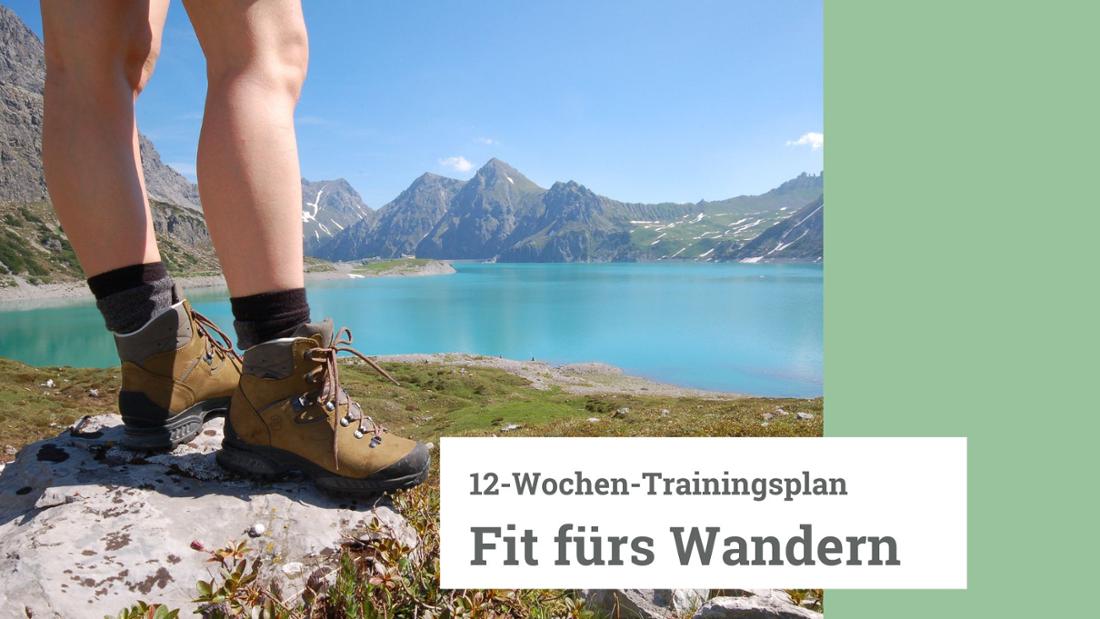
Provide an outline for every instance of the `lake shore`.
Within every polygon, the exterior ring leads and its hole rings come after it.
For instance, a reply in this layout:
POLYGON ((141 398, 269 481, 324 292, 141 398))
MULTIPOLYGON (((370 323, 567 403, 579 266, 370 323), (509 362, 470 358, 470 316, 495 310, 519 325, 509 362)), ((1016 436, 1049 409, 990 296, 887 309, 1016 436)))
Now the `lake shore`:
MULTIPOLYGON (((0 310, 15 310, 68 304, 93 299, 92 295, 84 281, 41 284, 30 284, 20 277, 15 277, 16 285, 0 288, 0 310)), ((409 277, 454 274, 455 270, 450 262, 437 260, 419 261, 394 260, 383 263, 383 268, 370 269, 356 263, 332 263, 332 269, 308 271, 304 274, 306 283, 330 280, 384 277, 409 277)), ((174 278, 184 291, 227 289, 225 278, 220 274, 216 275, 174 278)))
POLYGON ((574 363, 558 365, 536 360, 525 361, 498 357, 461 353, 424 354, 381 355, 376 358, 382 362, 435 365, 469 368, 488 368, 500 370, 527 380, 532 388, 539 390, 558 388, 567 393, 579 395, 613 394, 622 395, 644 395, 656 397, 718 399, 737 399, 751 396, 736 393, 698 389, 663 383, 643 377, 626 374, 620 367, 598 362, 574 363))

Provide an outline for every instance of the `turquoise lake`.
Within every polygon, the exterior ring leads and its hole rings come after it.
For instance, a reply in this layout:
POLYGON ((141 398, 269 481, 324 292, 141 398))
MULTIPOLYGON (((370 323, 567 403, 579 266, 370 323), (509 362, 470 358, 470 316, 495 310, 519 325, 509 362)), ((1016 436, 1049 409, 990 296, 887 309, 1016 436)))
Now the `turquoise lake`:
MULTIPOLYGON (((310 284, 309 296, 314 318, 330 316, 354 332, 356 348, 368 354, 463 352, 561 363, 597 361, 619 366, 627 372, 678 385, 758 395, 803 397, 822 395, 822 311, 823 273, 820 265, 654 263, 638 264, 488 264, 459 262, 456 275, 333 280, 310 284)), ((0 355, 36 365, 109 366, 117 363, 112 340, 92 302, 55 307, 0 312, 0 355)), ((232 318, 224 291, 199 291, 191 296, 194 306, 231 333, 232 318)))

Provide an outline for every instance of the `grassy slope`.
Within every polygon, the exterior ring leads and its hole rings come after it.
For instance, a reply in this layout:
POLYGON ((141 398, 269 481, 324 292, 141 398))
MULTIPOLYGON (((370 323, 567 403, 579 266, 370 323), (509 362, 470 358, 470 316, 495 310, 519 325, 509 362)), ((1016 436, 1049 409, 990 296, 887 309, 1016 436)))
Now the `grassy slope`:
POLYGON ((304 256, 304 270, 306 273, 325 272, 335 271, 335 265, 329 261, 309 256, 304 256))
POLYGON ((82 272, 72 249, 48 203, 38 202, 26 204, 0 204, 0 287, 14 285, 13 274, 22 276, 31 284, 78 279, 82 272))
POLYGON ((353 267, 352 272, 356 274, 369 275, 391 275, 415 270, 424 266, 434 261, 430 259, 412 258, 400 258, 395 259, 368 261, 361 262, 353 267))
MULTIPOLYGON (((383 365, 402 383, 399 387, 380 380, 372 373, 353 364, 340 372, 346 388, 363 404, 364 409, 397 432, 432 442, 442 435, 492 432, 511 422, 525 426, 514 434, 579 436, 600 435, 631 436, 643 435, 820 436, 822 400, 752 398, 716 400, 629 395, 575 395, 558 389, 540 390, 530 387, 528 380, 494 368, 463 368, 433 363, 388 363, 383 365), (779 408, 815 413, 814 421, 794 421, 793 416, 773 418, 768 426, 761 426, 761 415, 779 408), (626 406, 632 410, 624 419, 611 418, 611 413, 626 406), (601 423, 587 422, 589 417, 601 417, 601 423), (669 409, 670 415, 661 417, 660 409, 669 409)), ((120 374, 114 369, 39 368, 0 358, 0 445, 18 446, 59 433, 59 429, 83 415, 113 412, 120 374), (47 380, 54 380, 54 388, 43 387, 47 380), (97 389, 99 396, 91 396, 90 389, 97 389)))
POLYGON ((721 201, 705 203, 701 220, 696 214, 685 215, 673 220, 635 224, 631 231, 631 242, 638 249, 649 254, 654 259, 676 255, 676 259, 694 259, 706 253, 720 241, 746 242, 792 214, 821 195, 821 187, 807 183, 781 191, 775 191, 756 196, 743 196, 721 201))
MULTIPOLYGON (((398 387, 355 365, 340 371, 345 387, 363 404, 364 409, 397 433, 432 442, 442 435, 497 433, 504 424, 522 424, 512 435, 547 436, 821 436, 822 432, 822 400, 750 398, 712 400, 641 395, 575 395, 558 389, 536 390, 525 379, 494 368, 464 368, 434 363, 385 363, 385 367, 402 383, 398 387), (799 422, 794 415, 776 416, 765 425, 762 416, 780 407, 792 412, 813 412, 813 420, 799 422), (613 417, 614 412, 625 407, 631 411, 622 418, 613 417)), ((592 617, 573 592, 537 590, 513 591, 443 591, 438 586, 438 459, 434 459, 431 478, 422 486, 395 496, 396 505, 420 534, 426 559, 418 565, 406 560, 407 551, 391 543, 346 546, 339 556, 340 568, 334 585, 324 595, 308 596, 298 609, 283 609, 264 601, 270 593, 257 583, 227 585, 223 579, 214 583, 214 590, 240 604, 268 605, 276 617, 426 617, 465 616, 592 617)), ((52 435, 82 415, 112 412, 119 379, 117 370, 32 367, 0 358, 0 448, 15 447, 52 435), (51 389, 42 385, 50 378, 56 385, 51 389), (89 389, 98 389, 98 397, 90 396, 89 389)), ((797 590, 793 596, 811 595, 820 601, 822 592, 797 590)), ((249 560, 247 552, 230 562, 230 569, 249 560)))

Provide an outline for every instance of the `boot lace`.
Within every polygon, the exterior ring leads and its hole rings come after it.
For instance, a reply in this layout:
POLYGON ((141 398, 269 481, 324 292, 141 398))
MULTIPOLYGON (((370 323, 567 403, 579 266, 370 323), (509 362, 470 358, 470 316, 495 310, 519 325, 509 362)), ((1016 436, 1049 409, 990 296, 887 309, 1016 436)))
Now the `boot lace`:
POLYGON ((320 364, 306 375, 307 382, 321 381, 321 387, 316 397, 316 402, 322 405, 326 411, 334 413, 341 405, 347 405, 347 413, 342 417, 332 416, 333 442, 333 454, 337 470, 339 466, 337 433, 339 426, 347 427, 353 422, 358 422, 354 435, 357 440, 371 433, 370 447, 375 447, 381 443, 383 434, 387 431, 382 425, 363 413, 361 406, 350 398, 340 384, 337 357, 340 352, 347 352, 359 358, 375 371, 395 384, 400 384, 395 379, 371 358, 350 347, 352 336, 350 329, 343 327, 335 333, 329 346, 319 346, 307 350, 305 355, 308 360, 320 364))
POLYGON ((201 333, 204 337, 207 359, 211 359, 216 352, 220 358, 230 357, 240 364, 241 358, 234 348, 232 341, 227 334, 218 328, 215 323, 192 308, 191 313, 195 323, 201 333), (218 340, 213 336, 217 334, 218 340))

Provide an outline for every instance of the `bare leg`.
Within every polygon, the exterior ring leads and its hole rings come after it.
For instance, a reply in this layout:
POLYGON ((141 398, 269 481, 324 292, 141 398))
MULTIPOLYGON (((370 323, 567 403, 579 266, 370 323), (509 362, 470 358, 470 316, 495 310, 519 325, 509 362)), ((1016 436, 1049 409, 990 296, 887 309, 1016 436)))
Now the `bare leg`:
POLYGON ((51 201, 88 277, 121 267, 159 261, 139 157, 134 102, 154 69, 169 0, 105 0, 94 2, 43 0, 41 4, 47 71, 44 102, 43 161, 51 201))
POLYGON ((301 200, 300 175, 293 115, 306 70, 309 49, 299 0, 266 0, 219 2, 185 1, 185 5, 205 55, 209 83, 197 164, 200 195, 211 234, 233 298, 303 287, 301 200))

